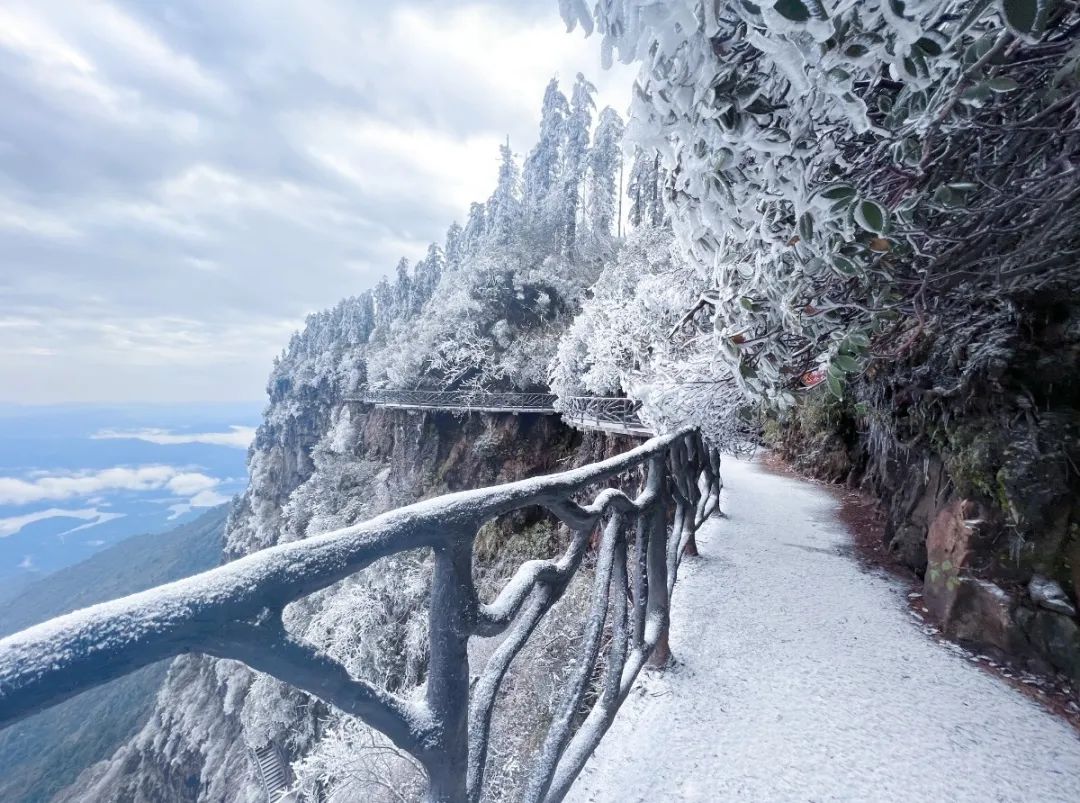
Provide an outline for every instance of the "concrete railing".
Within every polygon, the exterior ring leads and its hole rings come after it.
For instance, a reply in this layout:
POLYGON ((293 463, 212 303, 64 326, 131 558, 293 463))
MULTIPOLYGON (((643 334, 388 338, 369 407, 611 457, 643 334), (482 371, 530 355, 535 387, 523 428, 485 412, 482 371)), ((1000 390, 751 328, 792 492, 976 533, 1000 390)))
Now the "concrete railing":
POLYGON ((483 791, 492 714, 499 688, 510 666, 547 611, 559 600, 592 545, 596 545, 592 599, 573 671, 546 736, 533 758, 525 801, 561 800, 611 721, 645 662, 666 663, 670 596, 683 552, 692 550, 695 531, 717 506, 720 486, 718 455, 692 430, 655 438, 620 456, 566 472, 426 500, 334 532, 265 549, 202 574, 62 616, 0 640, 0 727, 151 663, 191 651, 244 662, 367 722, 417 759, 427 772, 431 801, 479 801, 483 791), (407 700, 352 676, 343 665, 287 631, 281 613, 287 604, 331 585, 389 555, 416 548, 433 550, 434 566, 429 607, 430 658, 423 696, 407 700), (537 505, 567 525, 573 535, 560 558, 526 561, 492 601, 481 601, 472 576, 474 539, 485 521, 537 505), (470 691, 469 638, 505 635, 470 691), (596 700, 581 725, 579 713, 592 688, 596 700), (639 482, 637 493, 598 485, 617 478, 621 489, 639 482))

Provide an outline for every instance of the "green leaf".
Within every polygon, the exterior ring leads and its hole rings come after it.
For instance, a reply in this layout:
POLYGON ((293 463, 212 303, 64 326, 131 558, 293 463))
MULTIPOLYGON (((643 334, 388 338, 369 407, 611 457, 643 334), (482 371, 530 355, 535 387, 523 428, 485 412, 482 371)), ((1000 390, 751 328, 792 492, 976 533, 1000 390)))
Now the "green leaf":
POLYGON ((939 34, 933 33, 930 33, 916 41, 915 45, 925 56, 935 57, 941 55, 944 50, 945 39, 939 34))
POLYGON ((794 22, 805 22, 809 20, 811 15, 807 6, 800 0, 778 0, 774 3, 773 7, 780 15, 794 22))
POLYGON ((854 213, 855 222, 863 229, 870 232, 880 234, 884 232, 887 216, 886 210, 875 202, 863 199, 856 207, 854 213))
POLYGON ((812 240, 814 235, 814 223, 813 218, 809 212, 805 212, 800 217, 798 224, 799 236, 804 242, 808 242, 812 240))
POLYGON ((860 370, 859 364, 852 357, 842 354, 838 354, 833 357, 832 364, 845 373, 854 373, 860 370))
POLYGON ((1006 22, 1016 33, 1029 40, 1037 39, 1045 26, 1049 5, 1048 0, 1001 0, 1002 11, 1006 22))
POLYGON ((857 193, 856 188, 850 185, 844 184, 834 184, 827 187, 820 192, 820 196, 827 200, 834 201, 854 199, 857 193))
POLYGON ((863 350, 869 347, 870 341, 868 337, 863 332, 850 332, 845 340, 854 348, 859 350, 863 350))
POLYGON ((832 256, 832 263, 835 269, 841 274, 847 276, 853 276, 858 273, 858 269, 852 261, 842 255, 836 254, 832 256))
POLYGON ((831 394, 838 399, 843 399, 843 381, 831 371, 829 371, 826 376, 826 384, 831 394))
POLYGON ((990 90, 997 93, 1004 93, 1012 91, 1019 88, 1019 83, 1011 77, 1003 76, 991 79, 986 82, 990 90))

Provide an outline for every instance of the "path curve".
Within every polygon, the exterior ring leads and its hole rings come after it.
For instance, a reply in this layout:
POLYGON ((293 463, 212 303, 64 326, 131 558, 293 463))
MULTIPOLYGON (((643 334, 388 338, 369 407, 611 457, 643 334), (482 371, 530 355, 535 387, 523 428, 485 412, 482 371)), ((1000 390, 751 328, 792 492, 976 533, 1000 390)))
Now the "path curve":
POLYGON ((578 803, 651 801, 1027 801, 1074 803, 1080 800, 1080 740, 1072 728, 944 644, 925 636, 909 612, 901 585, 880 572, 862 570, 850 553, 851 537, 836 517, 837 501, 825 490, 808 482, 768 472, 759 465, 727 459, 724 465, 725 492, 722 506, 730 518, 711 521, 698 536, 703 558, 684 562, 673 605, 671 640, 679 665, 669 672, 640 680, 567 798, 578 803))

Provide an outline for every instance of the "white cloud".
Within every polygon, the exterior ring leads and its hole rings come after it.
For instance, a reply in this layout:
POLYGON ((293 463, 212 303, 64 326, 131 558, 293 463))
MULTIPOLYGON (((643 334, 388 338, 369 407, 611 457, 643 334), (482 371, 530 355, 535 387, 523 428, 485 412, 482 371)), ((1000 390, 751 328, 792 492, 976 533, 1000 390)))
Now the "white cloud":
POLYGON ((149 465, 137 467, 119 467, 68 474, 53 474, 37 475, 28 480, 14 477, 0 477, 0 504, 24 504, 86 496, 111 491, 145 491, 168 490, 180 496, 196 495, 217 486, 220 480, 195 472, 189 472, 165 465, 149 465))
POLYGON ((199 492, 192 496, 190 500, 191 507, 196 508, 213 507, 225 503, 229 498, 212 489, 208 489, 199 492))
POLYGON ((161 445, 197 444, 224 446, 235 448, 247 449, 254 437, 256 431, 254 427, 232 425, 229 432, 175 433, 167 429, 147 428, 136 430, 102 430, 92 435, 91 439, 102 440, 138 440, 161 445))
POLYGON ((18 516, 0 518, 0 538, 8 537, 17 533, 27 526, 36 522, 54 518, 69 518, 85 520, 89 523, 67 530, 64 534, 71 533, 109 521, 119 518, 124 514, 104 512, 96 508, 78 509, 70 509, 51 508, 18 516))

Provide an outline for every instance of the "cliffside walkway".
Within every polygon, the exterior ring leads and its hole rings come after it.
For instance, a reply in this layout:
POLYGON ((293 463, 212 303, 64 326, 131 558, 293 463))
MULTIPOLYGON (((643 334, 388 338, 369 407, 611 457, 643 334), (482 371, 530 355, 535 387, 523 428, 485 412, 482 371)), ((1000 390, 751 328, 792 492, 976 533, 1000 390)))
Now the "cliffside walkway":
POLYGON ((672 605, 671 646, 677 663, 670 671, 641 677, 566 799, 580 803, 655 801, 1030 801, 1072 803, 1080 799, 1080 739, 1068 725, 995 676, 975 665, 962 651, 932 639, 910 612, 905 587, 880 571, 859 567, 832 494, 812 484, 773 474, 760 465, 725 460, 722 506, 729 518, 707 522, 698 536, 701 558, 685 562, 672 605))
POLYGON ((561 399, 553 394, 474 391, 396 390, 362 389, 357 393, 346 398, 347 402, 365 404, 383 408, 461 412, 560 415, 572 426, 582 429, 601 430, 638 437, 652 437, 655 433, 639 417, 640 402, 620 397, 567 397, 561 399))

